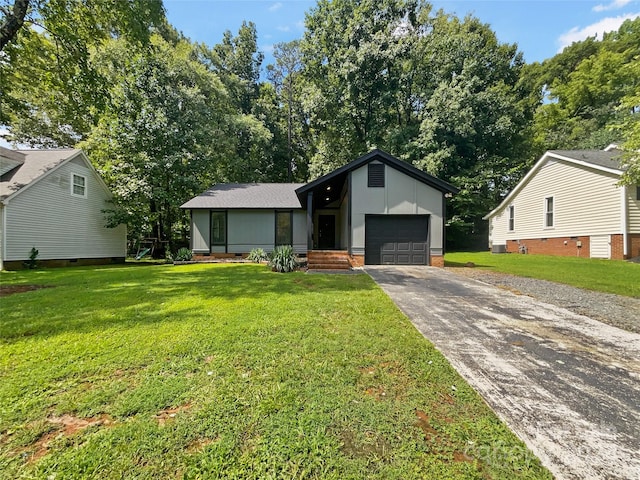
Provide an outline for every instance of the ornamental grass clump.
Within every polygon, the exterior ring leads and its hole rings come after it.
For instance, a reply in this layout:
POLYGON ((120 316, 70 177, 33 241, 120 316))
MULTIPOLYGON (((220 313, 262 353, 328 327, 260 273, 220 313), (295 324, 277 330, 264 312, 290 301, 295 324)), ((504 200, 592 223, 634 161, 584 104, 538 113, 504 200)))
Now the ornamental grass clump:
POLYGON ((192 260, 193 255, 191 250, 185 247, 181 247, 176 253, 174 257, 175 262, 176 261, 188 261, 192 260))
POLYGON ((289 245, 277 246, 272 253, 269 262, 269 266, 271 266, 273 271, 284 273, 293 271, 299 266, 295 258, 295 253, 293 247, 289 245))
POLYGON ((264 249, 260 248, 253 248, 249 253, 247 257, 248 260, 255 263, 260 263, 260 262, 268 260, 269 258, 268 254, 266 253, 264 249))

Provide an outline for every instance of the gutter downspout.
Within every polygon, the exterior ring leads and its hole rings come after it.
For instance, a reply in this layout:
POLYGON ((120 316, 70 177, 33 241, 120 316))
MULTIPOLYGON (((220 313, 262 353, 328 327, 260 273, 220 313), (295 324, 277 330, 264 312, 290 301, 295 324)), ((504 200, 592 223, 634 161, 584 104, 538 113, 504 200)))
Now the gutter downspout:
POLYGON ((627 187, 622 185, 621 192, 621 222, 623 238, 623 259, 626 259, 628 255, 628 212, 627 191, 627 187))

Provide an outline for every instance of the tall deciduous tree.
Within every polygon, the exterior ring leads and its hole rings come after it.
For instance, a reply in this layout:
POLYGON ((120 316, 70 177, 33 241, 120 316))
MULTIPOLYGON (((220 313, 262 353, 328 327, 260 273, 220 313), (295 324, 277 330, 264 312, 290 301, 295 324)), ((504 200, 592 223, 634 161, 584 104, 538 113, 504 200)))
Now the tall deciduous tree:
POLYGON ((157 35, 152 40, 152 48, 145 52, 132 55, 128 43, 121 41, 110 41, 96 60, 102 67, 102 73, 109 80, 111 101, 96 126, 82 145, 86 149, 115 194, 116 204, 111 212, 112 223, 127 223, 133 237, 152 236, 168 242, 173 249, 172 228, 182 220, 183 213, 179 209, 180 205, 214 181, 224 179, 227 159, 225 153, 234 150, 234 138, 229 134, 237 120, 231 101, 218 77, 194 59, 193 46, 184 40, 172 46, 157 35))
POLYGON ((15 140, 36 145, 72 145, 84 136, 98 118, 98 113, 107 102, 105 85, 92 60, 92 51, 111 37, 127 38, 133 48, 146 43, 153 28, 160 28, 165 24, 162 0, 94 0, 90 1, 66 0, 0 0, 0 81, 2 88, 0 95, 0 123, 9 124, 15 140))
POLYGON ((320 1, 307 18, 307 31, 303 42, 305 77, 315 90, 315 94, 307 96, 317 151, 311 166, 314 175, 323 173, 374 147, 380 147, 462 188, 453 205, 453 217, 456 224, 467 231, 480 225, 479 218, 492 208, 496 200, 516 182, 522 167, 525 128, 531 116, 533 103, 519 81, 523 61, 515 45, 501 44, 488 26, 471 17, 462 20, 441 12, 433 13, 431 5, 419 0, 320 1))

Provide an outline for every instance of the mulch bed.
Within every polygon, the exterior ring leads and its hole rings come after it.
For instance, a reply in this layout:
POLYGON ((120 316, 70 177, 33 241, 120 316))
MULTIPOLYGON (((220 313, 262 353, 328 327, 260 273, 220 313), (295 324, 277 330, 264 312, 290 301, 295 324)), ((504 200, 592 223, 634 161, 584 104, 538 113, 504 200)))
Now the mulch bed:
POLYGON ((0 285, 0 297, 2 297, 14 294, 27 292, 45 288, 50 288, 53 286, 47 285, 0 285))

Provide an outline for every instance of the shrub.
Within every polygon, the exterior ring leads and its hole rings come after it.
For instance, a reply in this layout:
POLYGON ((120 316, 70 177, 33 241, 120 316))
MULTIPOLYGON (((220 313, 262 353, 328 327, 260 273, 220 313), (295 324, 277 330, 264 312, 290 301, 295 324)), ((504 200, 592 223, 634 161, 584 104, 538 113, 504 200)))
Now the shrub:
POLYGON ((288 245, 276 247, 272 253, 269 263, 273 270, 279 272, 284 273, 293 271, 299 266, 295 258, 295 253, 292 246, 288 245))
POLYGON ((24 261, 24 266, 29 269, 35 269, 37 266, 37 258, 39 255, 39 251, 34 247, 32 247, 32 248, 29 255, 29 260, 25 262, 24 261))
POLYGON ((255 263, 259 263, 262 261, 268 260, 269 258, 268 254, 261 248, 253 248, 249 253, 247 257, 247 259, 255 263))
POLYGON ((183 247, 178 250, 174 256, 174 261, 188 261, 192 259, 192 251, 187 248, 183 247))

